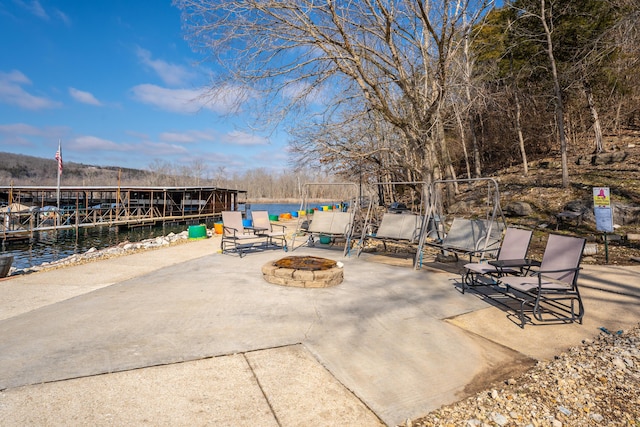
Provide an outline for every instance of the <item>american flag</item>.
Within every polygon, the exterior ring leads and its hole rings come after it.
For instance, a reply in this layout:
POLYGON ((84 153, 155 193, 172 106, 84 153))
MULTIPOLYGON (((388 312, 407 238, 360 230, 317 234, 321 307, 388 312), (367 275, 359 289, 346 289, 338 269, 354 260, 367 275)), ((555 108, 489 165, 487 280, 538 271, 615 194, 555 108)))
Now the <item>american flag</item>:
POLYGON ((62 158, 60 142, 59 141, 59 146, 57 151, 55 155, 55 159, 57 160, 58 166, 58 174, 61 175, 63 170, 63 162, 62 158))

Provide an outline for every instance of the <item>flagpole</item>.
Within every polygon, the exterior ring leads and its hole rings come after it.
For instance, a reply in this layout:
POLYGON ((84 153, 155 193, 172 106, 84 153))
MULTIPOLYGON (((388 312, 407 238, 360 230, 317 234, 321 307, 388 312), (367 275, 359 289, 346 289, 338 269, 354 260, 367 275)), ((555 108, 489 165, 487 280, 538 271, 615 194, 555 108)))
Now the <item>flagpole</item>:
POLYGON ((57 176, 57 211, 58 209, 57 222, 59 223, 61 218, 60 217, 60 194, 61 172, 61 160, 62 156, 61 151, 61 143, 59 138, 59 144, 57 154, 56 152, 57 168, 58 173, 57 176))

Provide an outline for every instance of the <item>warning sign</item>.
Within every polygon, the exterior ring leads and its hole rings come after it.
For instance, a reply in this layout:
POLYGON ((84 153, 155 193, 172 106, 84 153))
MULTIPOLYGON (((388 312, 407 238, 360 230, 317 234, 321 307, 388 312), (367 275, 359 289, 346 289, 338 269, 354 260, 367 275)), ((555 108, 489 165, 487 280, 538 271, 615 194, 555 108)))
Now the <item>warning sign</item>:
POLYGON ((607 187, 593 187, 594 211, 596 222, 596 226, 597 230, 605 232, 613 232, 613 218, 610 195, 610 189, 607 187))
POLYGON ((605 187, 597 187, 593 189, 594 199, 594 207, 610 207, 610 195, 609 188, 605 187))

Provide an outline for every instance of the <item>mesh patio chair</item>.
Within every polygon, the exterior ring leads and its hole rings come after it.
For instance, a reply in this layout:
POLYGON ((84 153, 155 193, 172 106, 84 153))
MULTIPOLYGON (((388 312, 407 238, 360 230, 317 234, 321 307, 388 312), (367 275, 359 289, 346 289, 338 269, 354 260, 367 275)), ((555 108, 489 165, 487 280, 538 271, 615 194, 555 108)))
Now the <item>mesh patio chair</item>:
POLYGON ((250 249, 260 244, 266 244, 268 238, 257 234, 251 229, 245 229, 242 220, 242 213, 238 211, 222 211, 223 232, 221 242, 221 249, 222 253, 233 251, 238 253, 241 257, 250 249))
POLYGON ((287 251, 286 228, 284 225, 274 224, 270 221, 268 211, 252 211, 251 214, 255 233, 262 236, 266 236, 268 239, 268 244, 278 246, 275 242, 279 242, 284 251, 287 251), (281 230, 274 230, 274 227, 281 227, 281 230))
MULTIPOLYGON (((490 264, 485 260, 481 262, 468 263, 464 265, 464 270, 462 274, 462 294, 468 286, 489 285, 496 283, 496 278, 501 277, 506 274, 519 275, 525 274, 528 271, 522 266, 527 265, 521 262, 520 267, 510 266, 501 266, 490 264)), ((507 227, 505 234, 495 260, 500 261, 514 260, 516 261, 525 260, 533 233, 532 231, 513 227, 507 227)))
POLYGON ((578 287, 578 280, 580 265, 586 239, 564 235, 550 234, 545 249, 539 269, 531 275, 522 277, 514 276, 508 276, 500 279, 501 284, 505 286, 508 292, 513 292, 520 302, 519 316, 522 329, 527 319, 523 309, 525 305, 532 306, 535 319, 542 322, 554 321, 583 323, 584 309, 578 287))

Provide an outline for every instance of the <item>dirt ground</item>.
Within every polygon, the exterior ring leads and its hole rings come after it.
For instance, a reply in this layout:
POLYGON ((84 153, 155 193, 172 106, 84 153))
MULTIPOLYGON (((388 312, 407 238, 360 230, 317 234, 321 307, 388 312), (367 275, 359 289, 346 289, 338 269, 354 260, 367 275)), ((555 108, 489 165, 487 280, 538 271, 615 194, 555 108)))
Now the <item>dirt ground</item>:
MULTIPOLYGON (((636 265, 640 263, 640 240, 632 240, 627 237, 640 234, 640 132, 628 132, 618 137, 611 137, 606 141, 604 153, 624 153, 624 160, 598 165, 590 161, 593 155, 587 141, 581 151, 575 149, 569 153, 568 161, 569 187, 562 188, 562 169, 559 155, 529 163, 528 175, 524 175, 522 165, 508 167, 493 176, 499 183, 500 202, 503 209, 510 203, 518 201, 528 203, 533 209, 533 213, 525 217, 507 217, 507 223, 521 226, 535 230, 531 246, 531 255, 535 258, 541 258, 548 233, 554 232, 585 237, 589 246, 597 245, 596 253, 583 258, 583 263, 592 264, 636 265), (612 205, 619 205, 637 209, 636 219, 633 223, 622 224, 614 209, 614 232, 605 239, 602 231, 597 230, 593 216, 593 187, 609 187, 612 205), (574 220, 559 223, 555 215, 566 210, 569 202, 582 202, 587 210, 583 220, 578 223, 574 220)), ((481 210, 486 203, 485 193, 476 188, 471 188, 455 197, 481 210)))
MULTIPOLYGON (((585 237, 588 247, 582 260, 584 264, 607 265, 640 265, 640 205, 640 132, 629 132, 621 136, 607 139, 605 155, 616 153, 616 159, 606 164, 594 164, 587 142, 580 153, 577 149, 569 153, 568 162, 569 187, 563 188, 562 183, 562 167, 559 154, 555 153, 546 158, 530 162, 526 176, 522 165, 512 166, 489 175, 498 182, 501 210, 515 202, 526 202, 532 209, 532 213, 522 216, 506 216, 507 224, 534 230, 529 256, 541 260, 549 233, 557 233, 585 237), (614 208, 614 232, 606 234, 596 228, 593 210, 593 187, 606 187, 610 189, 611 203, 614 208), (567 205, 576 203, 584 207, 584 216, 579 222, 575 220, 558 221, 556 214, 569 210, 567 205), (626 224, 620 214, 620 206, 633 214, 627 214, 626 224)), ((459 185, 449 212, 444 216, 486 217, 491 208, 485 182, 468 185, 459 185)), ((388 246, 391 252, 410 252, 412 248, 388 246)), ((382 245, 378 246, 377 251, 382 251, 382 245)))

